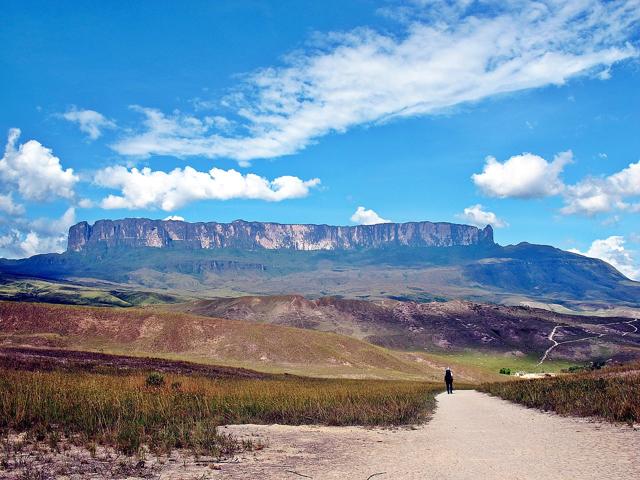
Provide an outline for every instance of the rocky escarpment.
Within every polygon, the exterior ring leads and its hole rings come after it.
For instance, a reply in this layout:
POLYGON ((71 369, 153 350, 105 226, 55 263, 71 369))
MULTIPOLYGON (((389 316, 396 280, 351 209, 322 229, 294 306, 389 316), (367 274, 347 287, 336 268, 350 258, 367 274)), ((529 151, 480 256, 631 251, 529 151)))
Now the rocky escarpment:
POLYGON ((237 248, 242 249, 343 250, 362 248, 378 248, 390 246, 438 247, 464 246, 484 244, 493 244, 493 232, 490 225, 482 229, 472 226, 447 223, 417 222, 351 226, 339 226, 300 224, 285 224, 238 221, 230 223, 193 223, 171 220, 167 221, 136 218, 138 219, 100 220, 91 225, 84 221, 69 228, 68 251, 83 251, 95 248, 134 247, 175 247, 180 246, 197 249, 237 248))

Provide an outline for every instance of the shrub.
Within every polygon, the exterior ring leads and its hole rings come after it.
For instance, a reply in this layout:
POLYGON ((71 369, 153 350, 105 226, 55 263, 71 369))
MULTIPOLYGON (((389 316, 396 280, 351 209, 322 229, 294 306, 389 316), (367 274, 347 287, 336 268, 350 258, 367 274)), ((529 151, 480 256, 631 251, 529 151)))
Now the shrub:
POLYGON ((145 382, 147 386, 152 387, 160 387, 164 385, 165 381, 163 375, 159 373, 155 372, 153 372, 148 375, 145 382))
POLYGON ((504 367, 499 370, 500 375, 501 374, 508 375, 511 375, 511 371, 510 368, 509 368, 504 367))

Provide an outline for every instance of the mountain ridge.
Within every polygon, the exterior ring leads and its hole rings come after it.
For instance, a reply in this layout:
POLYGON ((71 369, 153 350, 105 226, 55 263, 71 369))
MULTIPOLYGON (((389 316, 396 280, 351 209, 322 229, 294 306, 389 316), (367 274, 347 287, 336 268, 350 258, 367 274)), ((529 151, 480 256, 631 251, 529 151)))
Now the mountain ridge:
MULTIPOLYGON (((230 224, 210 223, 193 224, 172 220, 125 219, 97 221, 93 226, 82 222, 70 228, 70 248, 61 254, 46 254, 15 260, 0 259, 0 276, 23 276, 93 284, 104 281, 117 283, 120 289, 141 289, 180 296, 217 297, 298 293, 311 297, 334 295, 346 298, 412 300, 421 302, 446 299, 462 299, 493 303, 514 304, 531 301, 563 305, 575 309, 600 309, 612 305, 640 308, 640 283, 631 281, 606 262, 547 246, 525 243, 504 246, 494 243, 491 226, 484 229, 462 225, 425 222, 349 227, 298 225, 237 221, 230 224), (213 232, 216 242, 203 246, 202 239, 188 236, 202 229, 213 232), (315 249, 323 239, 333 239, 335 248, 315 249), (170 235, 192 239, 193 243, 172 239, 170 235), (229 242, 225 241, 226 228, 232 230, 229 242)), ((17 289, 24 297, 32 294, 31 289, 18 283, 4 290, 17 289)))
POLYGON ((80 222, 69 229, 67 251, 77 252, 104 247, 149 247, 162 248, 177 246, 195 249, 216 249, 229 248, 278 250, 283 249, 308 251, 323 250, 350 250, 360 248, 379 248, 387 246, 439 247, 482 245, 494 243, 492 226, 488 225, 483 229, 474 226, 442 222, 431 222, 427 221, 348 226, 335 226, 323 224, 285 224, 270 222, 252 222, 237 220, 230 223, 208 222, 193 223, 177 220, 155 220, 144 218, 127 218, 116 220, 97 220, 92 226, 87 222, 80 222))

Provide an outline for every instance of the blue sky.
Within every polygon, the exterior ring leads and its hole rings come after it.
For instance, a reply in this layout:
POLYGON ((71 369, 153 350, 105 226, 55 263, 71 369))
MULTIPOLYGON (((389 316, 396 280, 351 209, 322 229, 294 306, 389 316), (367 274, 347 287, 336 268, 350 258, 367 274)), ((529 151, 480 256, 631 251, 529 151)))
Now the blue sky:
POLYGON ((16 2, 4 4, 0 57, 0 131, 7 146, 0 164, 0 256, 17 257, 64 249, 66 228, 75 221, 105 218, 181 216, 189 221, 231 221, 238 218, 264 221, 341 224, 426 220, 494 225, 498 243, 531 242, 549 244, 603 258, 631 277, 640 278, 640 97, 639 38, 640 1, 577 2, 305 1, 220 1, 214 2, 51 2, 16 2))

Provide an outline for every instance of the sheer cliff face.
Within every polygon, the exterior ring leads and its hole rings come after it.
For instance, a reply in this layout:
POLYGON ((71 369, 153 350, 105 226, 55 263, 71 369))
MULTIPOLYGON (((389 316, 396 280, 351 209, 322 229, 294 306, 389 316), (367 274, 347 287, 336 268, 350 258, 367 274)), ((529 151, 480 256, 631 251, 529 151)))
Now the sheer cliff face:
POLYGON ((444 247, 473 245, 493 243, 493 232, 490 226, 481 229, 471 226, 446 223, 416 222, 397 224, 393 223, 373 225, 343 226, 288 224, 236 221, 228 224, 211 222, 207 223, 193 223, 144 219, 125 219, 121 220, 99 220, 92 226, 85 222, 74 225, 69 230, 68 251, 81 251, 99 247, 162 247, 178 246, 201 249, 236 248, 245 249, 344 250, 359 248, 376 248, 390 246, 444 247))

